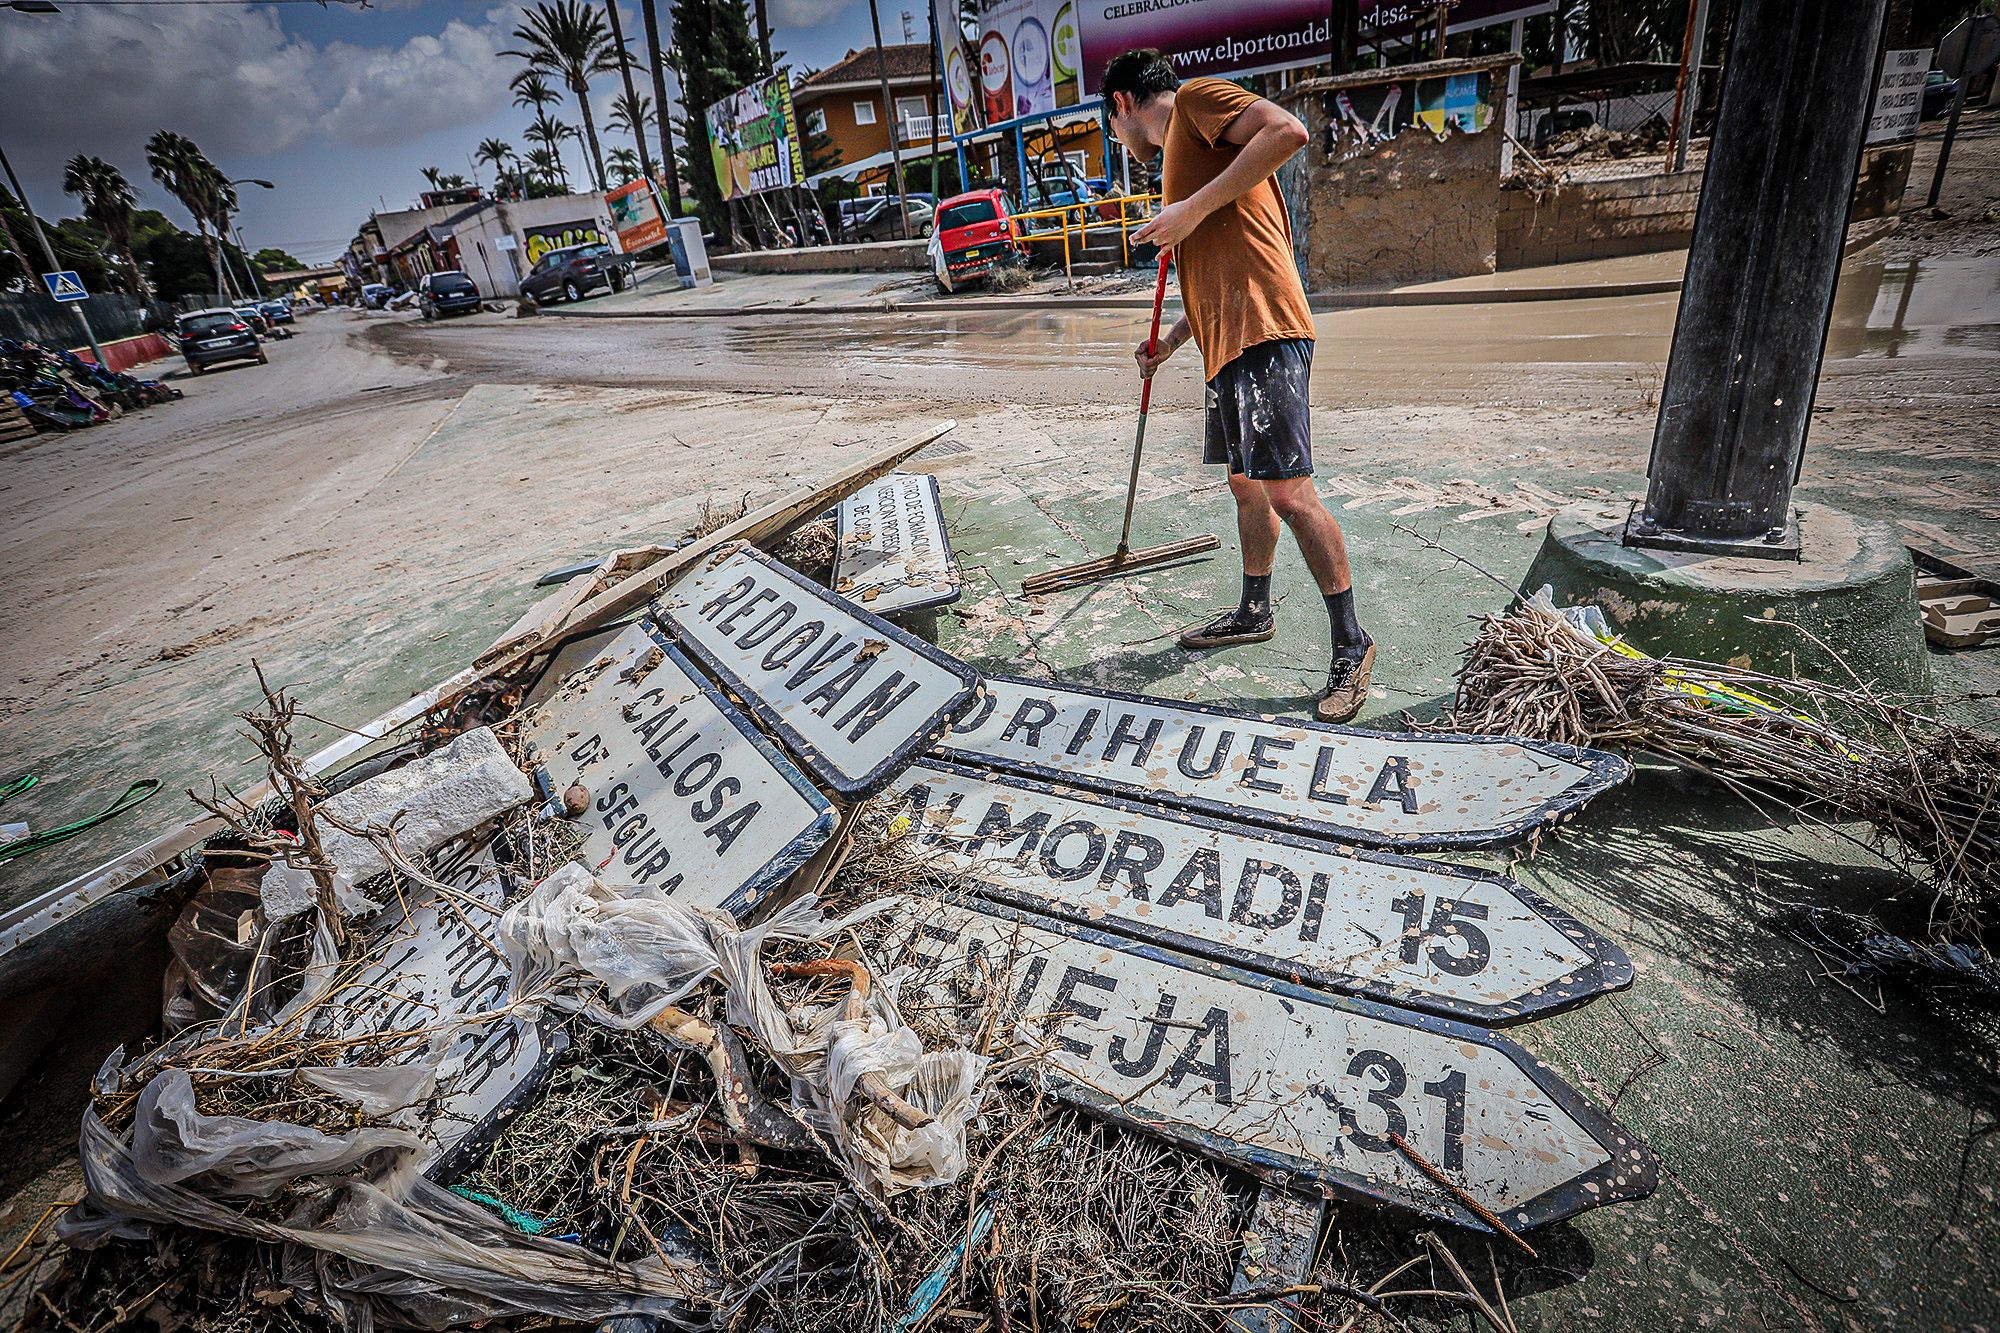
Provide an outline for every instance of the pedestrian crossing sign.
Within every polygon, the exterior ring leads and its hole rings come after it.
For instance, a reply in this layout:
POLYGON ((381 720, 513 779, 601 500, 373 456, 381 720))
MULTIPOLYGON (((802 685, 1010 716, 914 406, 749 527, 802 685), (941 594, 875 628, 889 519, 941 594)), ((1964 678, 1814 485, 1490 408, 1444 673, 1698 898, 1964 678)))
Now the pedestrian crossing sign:
POLYGON ((78 274, 74 271, 60 271, 41 275, 53 299, 60 302, 84 300, 88 294, 78 274))

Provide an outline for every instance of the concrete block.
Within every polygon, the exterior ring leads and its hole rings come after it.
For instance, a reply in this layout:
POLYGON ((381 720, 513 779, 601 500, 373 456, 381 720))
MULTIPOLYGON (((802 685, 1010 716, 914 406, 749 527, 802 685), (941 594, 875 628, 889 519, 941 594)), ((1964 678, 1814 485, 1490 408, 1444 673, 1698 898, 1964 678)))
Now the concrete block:
MULTIPOLYGON (((478 728, 421 758, 359 784, 323 803, 326 815, 358 829, 387 825, 394 819, 398 846, 413 859, 533 798, 532 783, 509 758, 489 728, 478 728)), ((343 912, 357 916, 377 909, 381 904, 359 892, 359 886, 390 868, 373 841, 321 824, 322 847, 336 868, 336 890, 343 912)), ((267 917, 279 921, 309 909, 315 900, 312 881, 304 872, 274 866, 261 889, 267 917)))

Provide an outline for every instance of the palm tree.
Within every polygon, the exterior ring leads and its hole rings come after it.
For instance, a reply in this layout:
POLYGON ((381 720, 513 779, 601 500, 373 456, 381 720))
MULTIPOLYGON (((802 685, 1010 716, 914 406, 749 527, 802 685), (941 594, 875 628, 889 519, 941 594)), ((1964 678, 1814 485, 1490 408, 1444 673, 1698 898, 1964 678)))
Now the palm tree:
POLYGON ((643 171, 643 166, 634 150, 623 145, 613 149, 607 156, 607 163, 620 185, 627 184, 639 178, 643 171))
POLYGON ((544 1, 525 13, 525 20, 512 35, 526 48, 498 53, 527 60, 529 64, 559 76, 577 99, 597 189, 604 190, 603 161, 589 98, 589 76, 615 70, 623 56, 615 49, 601 13, 579 0, 544 1))
POLYGON ((646 117, 634 84, 633 71, 635 60, 627 46, 618 10, 619 0, 605 0, 605 10, 610 26, 613 59, 620 75, 624 90, 622 101, 637 113, 632 118, 632 132, 637 143, 639 157, 643 174, 650 180, 653 174, 651 157, 643 131, 646 117))
POLYGON ((420 173, 434 191, 442 188, 441 181, 442 174, 440 168, 432 166, 423 168, 420 173))
POLYGON ((79 196, 84 206, 84 216, 104 233, 108 243, 132 275, 139 297, 151 300, 150 288, 131 248, 133 213, 137 199, 136 192, 118 168, 94 156, 77 155, 66 164, 63 191, 79 196))
POLYGON ((149 138, 146 147, 147 166, 155 179, 186 208, 195 221, 216 279, 218 294, 223 291, 222 269, 218 251, 208 229, 214 210, 212 202, 215 183, 223 178, 192 141, 181 134, 160 130, 149 138))
POLYGON ((646 35, 646 48, 658 111, 657 121, 666 186, 667 206, 671 216, 679 217, 681 208, 679 180, 671 128, 672 114, 664 76, 664 50, 661 43, 655 0, 642 0, 642 11, 646 35))
POLYGON ((497 190, 497 177, 503 173, 505 165, 509 159, 515 156, 514 150, 510 144, 497 138, 487 138, 480 143, 474 153, 474 162, 490 165, 495 169, 497 190))
POLYGON ((515 74, 508 84, 514 91, 513 105, 534 109, 538 112, 561 101, 561 95, 548 82, 546 75, 541 69, 532 67, 515 74))
MULTIPOLYGON (((566 190, 566 174, 560 158, 548 148, 536 148, 530 152, 526 160, 533 172, 538 173, 541 183, 550 188, 563 188, 566 190), (565 183, 562 187, 556 185, 559 176, 565 183)), ((534 183, 531 176, 530 184, 534 183)))
POLYGON ((630 134, 639 142, 643 162, 647 156, 644 131, 655 123, 652 98, 641 94, 622 94, 614 99, 607 124, 609 128, 630 134))
MULTIPOLYGON (((526 139, 539 145, 554 161, 554 175, 559 175, 566 192, 569 184, 566 167, 561 158, 561 146, 564 140, 578 137, 575 128, 549 116, 546 112, 541 112, 523 134, 526 139)), ((548 179, 555 179, 552 174, 548 179)))

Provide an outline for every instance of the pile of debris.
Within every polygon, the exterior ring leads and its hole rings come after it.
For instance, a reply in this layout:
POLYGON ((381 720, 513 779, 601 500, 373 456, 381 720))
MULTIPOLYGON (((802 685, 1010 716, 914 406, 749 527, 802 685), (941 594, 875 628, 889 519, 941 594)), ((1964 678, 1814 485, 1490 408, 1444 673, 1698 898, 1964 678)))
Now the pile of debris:
MULTIPOLYGON (((17 413, 37 431, 66 431, 102 423, 121 411, 136 410, 182 398, 180 390, 156 380, 148 380, 109 370, 64 349, 46 347, 32 341, 0 338, 0 405, 6 406, 10 417, 17 413)), ((0 419, 0 438, 5 438, 5 421, 0 419)))
POLYGON ((1664 119, 1655 115, 1635 130, 1622 132, 1594 123, 1556 135, 1535 149, 1536 156, 1546 162, 1618 160, 1664 151, 1670 132, 1664 119))
POLYGON ((1514 841, 1567 817, 1630 771, 1614 756, 1538 741, 1376 734, 977 672, 884 616, 917 617, 957 596, 958 577, 934 480, 885 470, 915 445, 821 493, 734 514, 679 548, 610 558, 514 627, 399 743, 335 780, 292 754, 293 700, 272 688, 245 721, 266 763, 263 788, 197 797, 220 827, 186 871, 162 1039, 105 1060, 81 1132, 86 1192, 39 1261, 29 1328, 96 1328, 145 1318, 206 1328, 544 1326, 552 1319, 608 1328, 1211 1328, 1230 1311, 1397 1326, 1396 1313, 1477 1311, 1510 1330, 1499 1263, 1485 1289, 1422 1219, 1533 1259, 1533 1228, 1651 1191, 1657 1167, 1646 1147, 1496 1028, 1587 1001, 1632 979, 1621 950, 1521 885, 1490 872, 1397 854, 1514 841), (833 500, 832 527, 789 545, 833 500), (819 581, 765 554, 769 547, 813 565, 819 581), (1369 1205, 1329 1220, 1329 1198, 1369 1205))

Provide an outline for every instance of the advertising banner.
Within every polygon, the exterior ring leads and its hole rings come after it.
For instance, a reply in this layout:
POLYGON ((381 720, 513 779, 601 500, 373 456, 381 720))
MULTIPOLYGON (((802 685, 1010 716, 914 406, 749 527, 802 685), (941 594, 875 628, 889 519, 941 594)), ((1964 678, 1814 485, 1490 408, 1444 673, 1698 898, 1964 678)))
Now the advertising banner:
POLYGON ((577 221, 524 229, 522 234, 526 253, 527 263, 531 267, 550 251, 585 244, 603 244, 607 239, 595 220, 581 220, 577 221))
POLYGON ((633 253, 658 244, 667 238, 667 228, 649 182, 641 178, 611 191, 604 196, 612 224, 619 237, 620 247, 625 253, 633 253))
MULTIPOLYGON (((1083 0, 1079 12, 1083 96, 1096 96, 1103 69, 1114 56, 1130 48, 1153 47, 1166 52, 1182 78, 1204 75, 1230 76, 1327 62, 1332 53, 1331 7, 1323 0, 1083 0)), ((1436 23, 1436 0, 1359 0, 1364 38, 1399 43, 1436 23)), ((1448 22, 1454 31, 1552 11, 1553 0, 1457 0, 1450 4, 1448 22)))
POLYGON ((789 70, 781 72, 740 90, 706 108, 706 118, 714 171, 724 199, 733 200, 763 191, 793 186, 804 177, 803 157, 791 94, 789 70))
POLYGON ((941 75, 948 105, 952 134, 961 136, 970 134, 983 126, 974 72, 972 46, 966 41, 960 21, 957 0, 933 0, 933 18, 938 38, 941 75))
POLYGON ((1082 98, 1082 45, 1074 0, 986 0, 980 7, 978 66, 979 107, 988 125, 1076 106, 1082 98))

